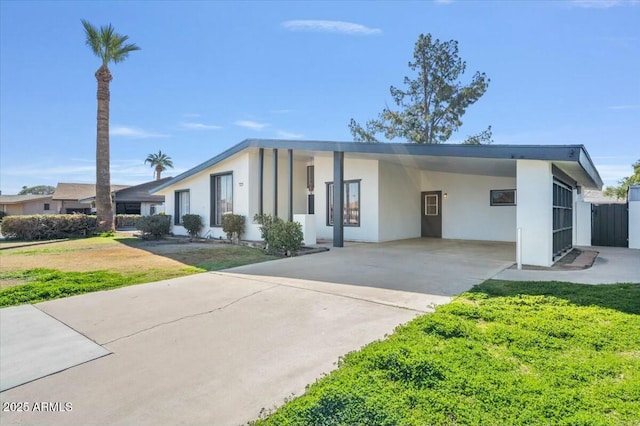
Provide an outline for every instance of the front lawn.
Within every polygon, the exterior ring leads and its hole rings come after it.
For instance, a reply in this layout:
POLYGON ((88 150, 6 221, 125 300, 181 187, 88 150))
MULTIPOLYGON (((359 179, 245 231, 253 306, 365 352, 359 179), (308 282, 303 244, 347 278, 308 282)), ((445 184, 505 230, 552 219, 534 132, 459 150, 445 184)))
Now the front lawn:
POLYGON ((0 307, 39 302, 68 296, 179 277, 201 272, 217 270, 270 260, 276 258, 265 254, 262 250, 226 244, 192 243, 164 241, 148 242, 128 237, 117 236, 109 238, 99 237, 80 239, 37 242, 3 242, 0 246, 0 307))
POLYGON ((267 418, 257 421, 257 425, 596 425, 640 425, 640 284, 625 284, 593 286, 554 282, 511 282, 490 280, 459 296, 449 305, 440 306, 435 313, 422 316, 399 328, 384 341, 375 342, 340 359, 338 369, 311 385, 303 396, 293 399, 267 418))

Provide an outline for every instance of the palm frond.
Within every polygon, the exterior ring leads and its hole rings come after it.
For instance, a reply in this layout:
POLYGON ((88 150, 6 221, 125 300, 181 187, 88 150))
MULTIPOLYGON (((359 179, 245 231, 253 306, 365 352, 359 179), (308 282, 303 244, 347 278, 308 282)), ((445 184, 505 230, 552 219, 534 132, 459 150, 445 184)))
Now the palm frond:
POLYGON ((128 56, 129 53, 136 50, 140 50, 140 47, 132 43, 124 44, 130 38, 125 35, 121 35, 115 32, 114 27, 110 24, 102 26, 98 29, 85 20, 81 20, 85 30, 86 38, 86 44, 90 46, 95 55, 101 58, 105 66, 110 62, 116 63, 124 61, 128 56))

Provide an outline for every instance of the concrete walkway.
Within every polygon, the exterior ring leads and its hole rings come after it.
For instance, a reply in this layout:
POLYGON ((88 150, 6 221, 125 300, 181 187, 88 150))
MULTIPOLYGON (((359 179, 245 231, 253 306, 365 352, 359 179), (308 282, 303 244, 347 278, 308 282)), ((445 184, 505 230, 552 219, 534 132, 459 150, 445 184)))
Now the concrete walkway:
MULTIPOLYGON (((127 424, 198 424, 237 425, 255 419, 263 408, 269 409, 282 404, 285 398, 303 393, 305 386, 335 368, 339 357, 389 333, 398 325, 449 301, 450 297, 493 275, 513 262, 513 244, 434 240, 425 239, 383 244, 360 244, 319 254, 275 261, 222 272, 203 274, 51 301, 36 305, 37 309, 55 318, 100 345, 111 354, 2 392, 2 402, 52 403, 57 410, 46 412, 0 412, 0 424, 127 424)), ((48 347, 30 347, 32 358, 47 359, 48 347)))
POLYGON ((581 249, 599 252, 592 267, 587 269, 563 271, 553 270, 528 270, 506 269, 495 275, 495 279, 515 281, 559 281, 589 284, 636 283, 640 283, 640 250, 614 247, 576 247, 581 249))
POLYGON ((92 360, 109 354, 109 351, 78 333, 69 327, 31 305, 24 305, 0 309, 0 392, 11 388, 92 360))

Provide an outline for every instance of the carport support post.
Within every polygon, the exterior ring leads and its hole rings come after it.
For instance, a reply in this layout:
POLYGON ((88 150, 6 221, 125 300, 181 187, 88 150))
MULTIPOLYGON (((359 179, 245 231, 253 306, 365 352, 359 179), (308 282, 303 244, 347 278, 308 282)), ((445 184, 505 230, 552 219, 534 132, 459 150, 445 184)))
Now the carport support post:
POLYGON ((291 222, 293 221, 293 149, 288 149, 287 157, 288 169, 288 221, 291 222))
POLYGON ((333 247, 344 247, 344 221, 343 217, 344 181, 344 152, 334 151, 334 168, 333 191, 333 247))

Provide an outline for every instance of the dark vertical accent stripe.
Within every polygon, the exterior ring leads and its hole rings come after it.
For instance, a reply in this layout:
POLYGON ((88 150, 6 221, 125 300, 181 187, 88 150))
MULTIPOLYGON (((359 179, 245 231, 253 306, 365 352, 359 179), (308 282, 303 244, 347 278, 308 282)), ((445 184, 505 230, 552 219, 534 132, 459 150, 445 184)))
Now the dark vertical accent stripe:
POLYGON ((343 210, 344 200, 344 152, 334 151, 334 169, 333 190, 334 194, 333 207, 333 247, 344 247, 344 214, 343 210))
POLYGON ((260 148, 258 158, 258 173, 259 185, 258 183, 259 191, 259 197, 258 214, 263 216, 264 210, 264 148, 260 148))
POLYGON ((273 214, 276 218, 278 215, 278 149, 273 149, 273 161, 274 183, 274 191, 273 214))
POLYGON ((293 150, 289 149, 287 154, 288 170, 288 219, 290 222, 293 221, 293 150))

